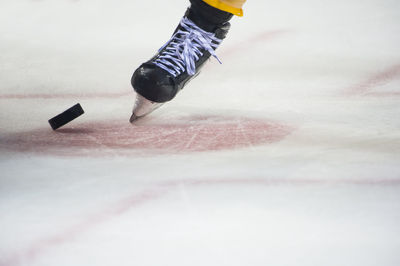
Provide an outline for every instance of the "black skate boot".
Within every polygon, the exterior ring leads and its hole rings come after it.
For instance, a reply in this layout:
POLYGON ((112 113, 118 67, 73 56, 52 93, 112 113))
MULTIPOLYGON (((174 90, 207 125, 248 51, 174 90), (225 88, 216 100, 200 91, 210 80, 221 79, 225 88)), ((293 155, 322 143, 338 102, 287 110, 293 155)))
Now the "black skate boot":
POLYGON ((225 37, 230 27, 231 14, 214 8, 199 0, 191 0, 192 4, 185 14, 170 40, 163 46, 153 58, 143 64, 134 72, 131 82, 134 89, 137 93, 130 122, 134 121, 138 118, 146 115, 153 111, 164 103, 173 99, 180 90, 193 78, 198 75, 200 70, 206 61, 212 56, 220 62, 215 53, 215 51, 225 37))

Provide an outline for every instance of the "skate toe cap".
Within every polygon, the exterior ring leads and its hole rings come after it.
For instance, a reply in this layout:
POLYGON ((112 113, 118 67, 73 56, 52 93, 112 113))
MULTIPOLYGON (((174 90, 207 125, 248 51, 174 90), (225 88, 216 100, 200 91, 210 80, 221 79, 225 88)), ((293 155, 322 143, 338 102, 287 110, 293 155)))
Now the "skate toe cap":
POLYGON ((174 80, 169 73, 162 69, 152 64, 147 64, 145 63, 136 70, 133 75, 131 82, 133 87, 135 91, 149 100, 156 102, 162 103, 170 100, 174 98, 177 92, 177 89, 175 85, 174 80))

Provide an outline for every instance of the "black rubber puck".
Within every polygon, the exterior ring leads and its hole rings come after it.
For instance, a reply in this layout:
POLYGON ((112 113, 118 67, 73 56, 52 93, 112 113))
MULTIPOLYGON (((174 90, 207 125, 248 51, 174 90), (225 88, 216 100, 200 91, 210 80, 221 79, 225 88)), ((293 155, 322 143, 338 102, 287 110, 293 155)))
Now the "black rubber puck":
POLYGON ((55 130, 61 127, 70 122, 81 115, 84 114, 84 111, 79 103, 78 103, 60 114, 52 118, 48 121, 53 130, 55 130))

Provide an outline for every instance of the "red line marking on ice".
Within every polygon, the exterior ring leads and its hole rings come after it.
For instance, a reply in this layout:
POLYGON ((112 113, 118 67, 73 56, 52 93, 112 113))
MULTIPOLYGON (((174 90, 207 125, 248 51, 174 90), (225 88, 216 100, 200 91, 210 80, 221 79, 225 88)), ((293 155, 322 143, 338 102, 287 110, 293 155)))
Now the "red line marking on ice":
POLYGON ((141 120, 133 126, 126 121, 110 120, 78 124, 75 128, 67 126, 54 132, 49 127, 36 129, 25 132, 14 133, 0 137, 0 151, 3 149, 20 152, 29 152, 63 156, 89 156, 93 157, 115 155, 149 154, 175 154, 193 152, 213 151, 244 148, 274 143, 283 139, 293 132, 295 128, 270 121, 246 117, 224 116, 187 116, 183 115, 174 118, 166 123, 164 119, 148 123, 141 124, 141 120))
POLYGON ((400 78, 400 64, 396 64, 380 72, 373 75, 367 79, 347 89, 346 92, 350 94, 358 94, 376 96, 400 96, 400 91, 388 92, 370 91, 377 87, 388 83, 396 79, 400 78))
POLYGON ((0 260, 0 266, 7 266, 24 264, 26 262, 32 261, 36 259, 46 251, 49 248, 68 242, 87 231, 91 229, 95 226, 103 223, 114 217, 119 216, 138 205, 142 205, 149 201, 154 200, 163 195, 164 191, 160 189, 151 189, 151 188, 138 194, 135 194, 130 197, 121 200, 115 204, 110 206, 95 214, 87 215, 82 221, 67 228, 65 230, 50 236, 44 237, 26 249, 16 253, 5 260, 0 260))
POLYGON ((252 186, 257 185, 270 186, 304 186, 327 185, 387 186, 400 186, 400 179, 335 179, 326 180, 322 179, 293 179, 285 178, 281 179, 275 178, 271 178, 263 179, 259 178, 225 179, 220 178, 218 179, 175 180, 158 184, 151 187, 139 193, 134 194, 118 201, 93 214, 86 216, 79 222, 53 235, 46 236, 24 249, 9 255, 5 260, 4 256, 0 261, 0 266, 16 266, 33 261, 44 255, 50 249, 71 241, 100 225, 105 223, 138 207, 161 198, 181 186, 188 186, 192 188, 208 186, 228 185, 247 185, 252 186))
POLYGON ((116 98, 126 96, 130 94, 132 92, 127 92, 105 93, 88 93, 84 94, 74 93, 69 93, 61 94, 63 93, 53 94, 49 93, 47 94, 43 93, 39 94, 4 94, 0 95, 0 99, 50 99, 71 98, 87 99, 90 98, 116 98))

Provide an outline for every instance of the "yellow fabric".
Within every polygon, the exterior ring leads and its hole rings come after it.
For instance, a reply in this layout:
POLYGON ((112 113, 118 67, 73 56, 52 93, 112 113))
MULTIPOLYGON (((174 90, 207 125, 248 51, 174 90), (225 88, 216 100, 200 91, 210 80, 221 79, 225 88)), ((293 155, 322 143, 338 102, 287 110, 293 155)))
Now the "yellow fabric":
POLYGON ((239 16, 243 16, 243 12, 242 7, 246 0, 203 0, 203 1, 211 6, 212 6, 219 9, 233 14, 239 16))

